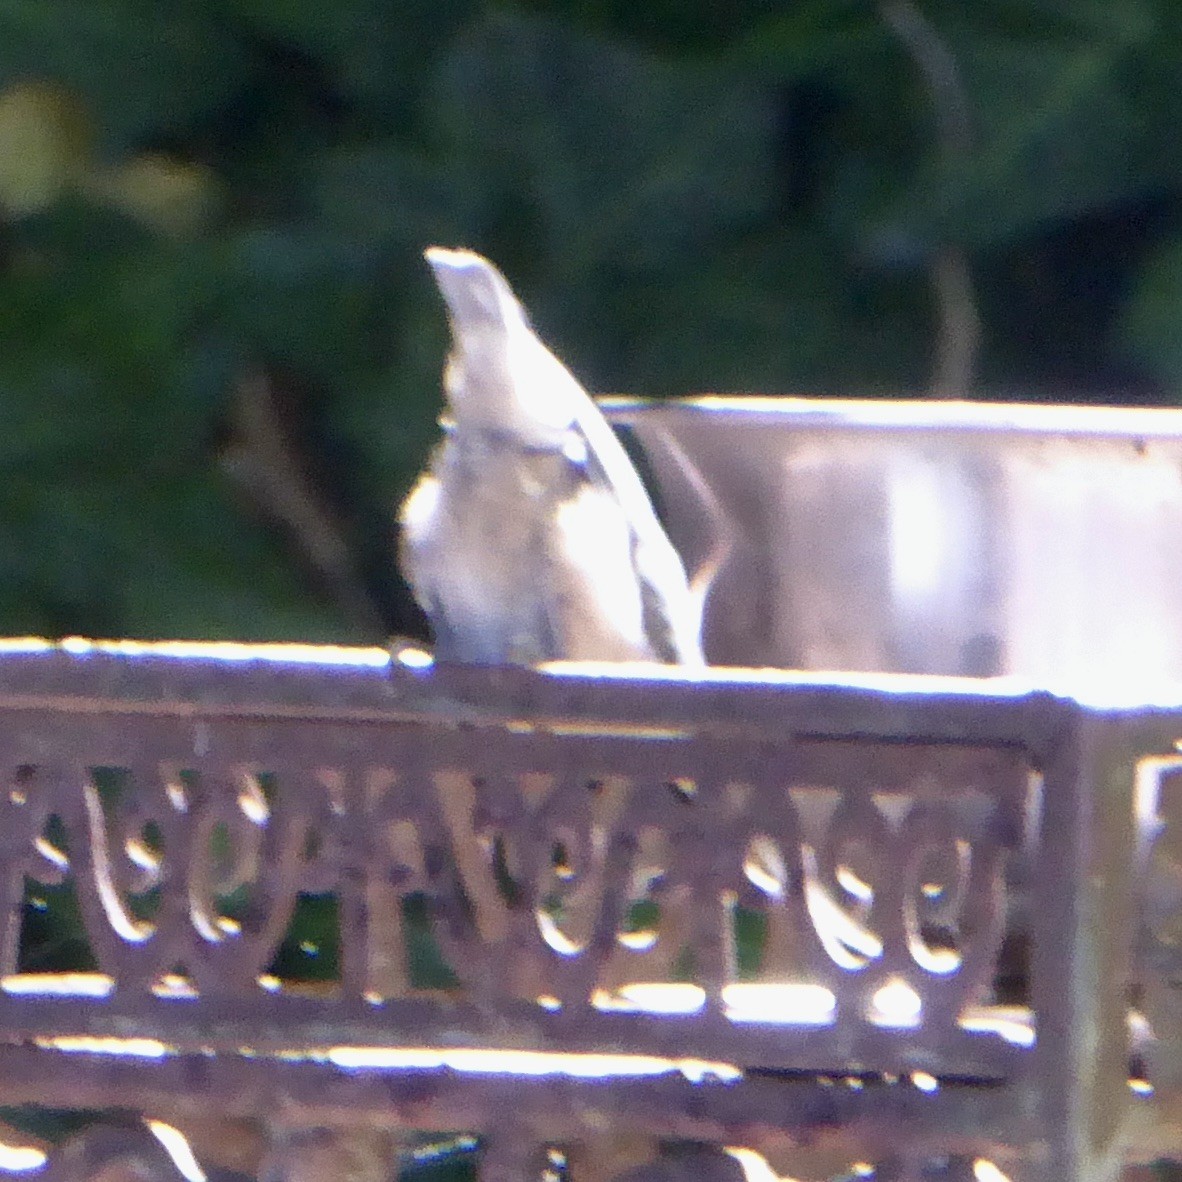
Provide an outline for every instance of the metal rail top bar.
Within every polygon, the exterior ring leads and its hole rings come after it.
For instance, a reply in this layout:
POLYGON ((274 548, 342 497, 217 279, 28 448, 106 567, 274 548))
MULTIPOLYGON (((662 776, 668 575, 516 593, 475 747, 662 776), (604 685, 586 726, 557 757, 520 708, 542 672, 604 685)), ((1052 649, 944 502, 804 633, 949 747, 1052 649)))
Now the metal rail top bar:
MULTIPOLYGON (((599 714, 597 706, 633 696, 642 687, 660 687, 674 701, 737 693, 751 700, 782 696, 786 690, 823 696, 879 696, 893 701, 935 699, 975 704, 1017 702, 1038 697, 1067 701, 1099 712, 1118 713, 1182 709, 1182 683, 1103 677, 1092 683, 1037 684, 1020 677, 972 677, 715 667, 695 671, 661 664, 555 661, 536 668, 436 665, 427 651, 406 647, 391 649, 331 644, 100 640, 82 638, 0 637, 0 703, 11 703, 14 697, 81 695, 141 698, 145 695, 196 695, 204 703, 220 703, 214 684, 267 693, 280 679, 290 686, 323 686, 307 703, 344 706, 367 702, 373 707, 436 710, 443 694, 462 694, 479 686, 489 704, 512 701, 500 693, 530 687, 556 700, 570 700, 572 684, 581 683, 580 708, 599 714)), ((235 701, 242 697, 240 689, 229 689, 235 701)), ((607 712, 620 715, 619 704, 607 712)))
POLYGON ((593 726, 755 738, 812 734, 1004 744, 1038 743, 1078 707, 1034 687, 1016 682, 902 675, 831 676, 778 671, 711 669, 695 673, 653 665, 554 665, 539 669, 433 665, 423 652, 402 660, 379 648, 66 640, 58 643, 28 638, 0 640, 0 709, 80 714, 304 719, 361 723, 413 723, 550 729, 593 726))
POLYGON ((613 421, 624 424, 641 415, 675 412, 680 417, 699 414, 703 419, 732 416, 754 425, 765 424, 803 429, 860 428, 880 432, 884 429, 982 431, 1040 434, 1094 435, 1142 440, 1147 438, 1182 439, 1182 415, 1177 408, 1082 406, 951 401, 914 401, 893 399, 845 399, 768 396, 705 395, 664 401, 626 396, 606 396, 597 400, 613 421))

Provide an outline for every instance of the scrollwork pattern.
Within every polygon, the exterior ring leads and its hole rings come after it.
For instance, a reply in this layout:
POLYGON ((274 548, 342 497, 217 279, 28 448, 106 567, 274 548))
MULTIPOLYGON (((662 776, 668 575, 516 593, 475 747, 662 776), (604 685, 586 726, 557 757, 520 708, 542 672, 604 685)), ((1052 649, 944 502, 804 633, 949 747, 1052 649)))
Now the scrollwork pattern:
POLYGON ((78 757, 53 764, 9 751, 4 769, 5 969, 18 973, 23 882, 73 881, 97 969, 122 993, 177 990, 205 998, 285 991, 270 967, 302 896, 330 893, 338 902, 342 969, 333 995, 346 1004, 386 1004, 424 993, 408 949, 407 900, 424 899, 432 938, 464 996, 483 1008, 514 1004, 556 1012, 673 1013, 684 1023, 739 1019, 781 1031, 845 1022, 922 1032, 954 1027, 968 1008, 987 1002, 1005 919, 1005 876, 1024 836, 997 818, 1019 812, 1029 773, 1016 755, 915 747, 905 757, 883 743, 739 746, 697 739, 583 735, 560 743, 536 734, 439 729, 428 736, 410 731, 320 742, 312 731, 278 759, 236 758, 233 734, 202 759, 158 741, 151 757, 98 766, 78 757), (832 998, 827 1011, 797 1012, 802 987, 832 998), (61 849, 45 834, 52 817, 67 836, 61 849), (891 996, 903 1009, 883 1011, 891 996))

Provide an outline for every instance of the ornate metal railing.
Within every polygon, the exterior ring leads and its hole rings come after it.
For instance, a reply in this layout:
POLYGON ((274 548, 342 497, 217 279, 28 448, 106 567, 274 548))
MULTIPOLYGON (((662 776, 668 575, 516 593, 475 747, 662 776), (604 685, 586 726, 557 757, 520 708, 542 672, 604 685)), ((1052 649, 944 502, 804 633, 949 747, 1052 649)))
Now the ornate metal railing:
POLYGON ((8 1131, 0 1168, 45 1167, 62 1178, 179 1177, 168 1128, 184 1130, 207 1176, 387 1178, 422 1150, 424 1134, 471 1146, 483 1179, 607 1178, 659 1160, 654 1178, 737 1172, 744 1148, 791 1177, 820 1179, 873 1170, 878 1178, 1116 1179, 1124 1160, 1164 1153, 1169 1070, 1151 1100, 1128 1074, 1171 1042, 1168 938, 1140 940, 1157 803, 1169 795, 1182 710, 1105 710, 995 682, 894 676, 848 683, 717 670, 698 680, 657 672, 414 668, 369 650, 10 643, 0 657, 0 856, 5 894, 0 1016, 0 1104, 90 1111, 91 1123, 63 1138, 8 1131), (75 899, 80 923, 69 967, 37 944, 47 892, 75 899), (319 926, 302 951, 290 947, 303 909, 316 906, 319 926))

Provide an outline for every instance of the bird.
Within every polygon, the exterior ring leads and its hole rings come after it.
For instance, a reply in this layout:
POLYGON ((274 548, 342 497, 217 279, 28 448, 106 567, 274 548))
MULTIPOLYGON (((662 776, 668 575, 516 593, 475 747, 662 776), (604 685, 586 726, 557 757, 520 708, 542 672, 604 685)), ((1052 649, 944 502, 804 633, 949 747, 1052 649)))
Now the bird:
POLYGON ((534 332, 526 312, 503 275, 489 260, 471 250, 431 247, 424 254, 446 306, 453 344, 444 369, 443 437, 400 510, 400 563, 433 629, 436 661, 535 665, 550 661, 643 661, 697 667, 705 665, 700 638, 704 594, 694 590, 629 456, 591 396, 534 332))

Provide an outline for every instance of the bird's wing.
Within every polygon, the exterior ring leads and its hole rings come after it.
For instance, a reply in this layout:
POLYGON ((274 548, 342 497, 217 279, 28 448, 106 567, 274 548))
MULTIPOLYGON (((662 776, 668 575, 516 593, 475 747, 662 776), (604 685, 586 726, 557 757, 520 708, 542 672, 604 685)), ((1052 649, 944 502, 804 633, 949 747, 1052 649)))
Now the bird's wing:
POLYGON ((574 479, 565 496, 555 501, 553 516, 544 538, 545 553, 543 594, 547 614, 560 651, 565 659, 630 661, 661 659, 649 643, 643 589, 637 578, 633 558, 634 539, 631 526, 612 490, 604 483, 590 478, 582 465, 570 465, 574 479))
POLYGON ((627 519, 632 532, 633 577, 641 591, 646 631, 656 659, 666 662, 692 665, 704 663, 700 642, 701 603, 691 592, 681 559, 658 520, 647 493, 628 455, 597 407, 588 396, 589 410, 580 416, 579 425, 587 441, 588 471, 613 493, 627 519))
POLYGON ((647 492, 629 456, 596 403, 564 365, 535 337, 538 347, 549 360, 542 368, 556 398, 560 398, 573 409, 572 431, 586 447, 586 471, 591 482, 609 490, 618 503, 633 533, 633 580, 640 584, 645 614, 657 659, 671 663, 704 664, 700 643, 701 601, 691 593, 683 564, 658 519, 647 492))

